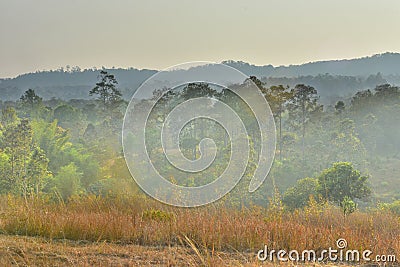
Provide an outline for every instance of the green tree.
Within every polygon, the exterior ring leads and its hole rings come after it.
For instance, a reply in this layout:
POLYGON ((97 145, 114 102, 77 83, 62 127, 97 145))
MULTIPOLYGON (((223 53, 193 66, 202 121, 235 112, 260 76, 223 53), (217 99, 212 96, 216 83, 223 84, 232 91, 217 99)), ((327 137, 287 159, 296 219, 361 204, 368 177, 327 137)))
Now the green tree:
MULTIPOLYGON (((186 100, 194 98, 203 97, 213 98, 219 95, 216 90, 212 88, 206 83, 190 83, 186 86, 185 86, 180 96, 182 99, 186 100)), ((199 135, 204 137, 205 131, 205 125, 204 120, 196 120, 191 123, 192 130, 191 128, 190 135, 192 136, 186 136, 184 139, 184 145, 186 145, 186 148, 191 148, 192 152, 192 159, 194 160, 198 157, 198 153, 199 135)))
POLYGON ((24 115, 24 117, 33 118, 44 117, 46 112, 45 111, 44 106, 42 102, 42 98, 36 94, 34 90, 32 89, 28 89, 20 98, 20 103, 22 111, 24 115))
POLYGON ((78 172, 78 170, 75 164, 74 163, 70 163, 69 165, 62 167, 61 168, 59 172, 55 177, 54 180, 55 186, 57 191, 60 195, 65 201, 69 199, 71 197, 75 195, 78 195, 83 189, 81 186, 81 180, 82 174, 78 172))
POLYGON ((371 189, 368 183, 368 179, 369 177, 365 175, 361 175, 360 171, 356 170, 351 163, 347 162, 338 162, 334 163, 332 167, 324 170, 318 177, 319 185, 319 193, 323 196, 328 200, 340 205, 345 199, 347 196, 350 200, 361 199, 367 197, 371 195, 371 189))
POLYGON ((288 103, 289 118, 294 128, 301 127, 302 147, 302 154, 303 162, 305 159, 305 142, 306 128, 307 124, 311 117, 312 113, 322 110, 322 106, 317 103, 318 99, 317 90, 313 87, 302 84, 298 84, 291 92, 292 96, 289 100, 288 103))
POLYGON ((107 71, 103 70, 100 72, 99 81, 96 85, 89 93, 90 96, 97 95, 99 100, 101 101, 103 107, 103 111, 109 110, 109 111, 119 107, 122 102, 122 95, 120 91, 116 87, 118 83, 114 75, 110 74, 107 71))
POLYGON ((376 86, 375 91, 375 98, 386 103, 395 103, 399 101, 400 94, 400 90, 399 87, 390 85, 391 84, 382 84, 384 85, 380 85, 376 86))
POLYGON ((21 96, 20 101, 24 104, 30 105, 33 109, 33 107, 38 105, 42 103, 42 98, 37 95, 33 89, 29 89, 21 96))
POLYGON ((49 159, 46 156, 45 152, 41 149, 39 147, 35 146, 32 153, 28 166, 27 174, 28 176, 28 187, 34 191, 38 195, 42 190, 45 184, 45 181, 50 178, 51 174, 48 170, 49 159))
POLYGON ((364 163, 365 159, 365 148, 358 136, 355 129, 355 124, 353 120, 349 119, 345 119, 338 122, 337 130, 333 129, 331 134, 332 138, 330 143, 331 145, 331 150, 329 153, 330 162, 337 161, 348 161, 360 164, 364 163))
POLYGON ((345 103, 342 101, 338 101, 335 105, 335 109, 338 114, 341 115, 345 109, 345 103))
POLYGON ((18 119, 15 109, 11 107, 8 106, 2 109, 1 123, 3 127, 7 127, 7 126, 15 123, 19 120, 18 119))
POLYGON ((349 197, 347 196, 346 195, 340 204, 341 210, 342 208, 344 218, 346 218, 346 216, 352 213, 356 210, 357 206, 356 203, 349 197))
POLYGON ((315 198, 319 195, 318 190, 318 180, 313 178, 304 178, 297 181, 296 185, 287 189, 283 196, 283 203, 290 209, 295 209, 305 207, 312 196, 315 198))
POLYGON ((10 156, 5 153, 0 151, 0 194, 7 193, 8 193, 12 190, 13 186, 12 181, 9 176, 11 169, 10 161, 9 157, 10 156))
POLYGON ((373 94, 369 89, 367 90, 357 92, 352 98, 351 101, 351 109, 355 112, 357 113, 362 112, 370 107, 371 107, 373 100, 373 94))
POLYGON ((59 163, 63 161, 63 153, 64 149, 70 138, 68 131, 57 125, 57 120, 50 123, 43 120, 35 120, 31 123, 33 131, 33 139, 38 146, 45 151, 45 153, 50 160, 49 167, 51 171, 56 172, 60 169, 59 163))
POLYGON ((286 105, 287 101, 293 97, 292 92, 289 91, 289 87, 284 87, 282 84, 277 86, 271 86, 266 92, 265 96, 270 106, 275 118, 278 122, 279 128, 279 153, 280 161, 282 161, 283 147, 282 120, 282 116, 286 109, 286 105))
POLYGON ((9 156, 9 160, 11 167, 8 179, 11 185, 13 185, 13 191, 18 192, 26 196, 28 192, 27 189, 27 164, 29 160, 31 151, 30 151, 32 143, 32 129, 30 124, 28 120, 23 119, 16 124, 8 124, 3 133, 3 137, 2 148, 9 156))

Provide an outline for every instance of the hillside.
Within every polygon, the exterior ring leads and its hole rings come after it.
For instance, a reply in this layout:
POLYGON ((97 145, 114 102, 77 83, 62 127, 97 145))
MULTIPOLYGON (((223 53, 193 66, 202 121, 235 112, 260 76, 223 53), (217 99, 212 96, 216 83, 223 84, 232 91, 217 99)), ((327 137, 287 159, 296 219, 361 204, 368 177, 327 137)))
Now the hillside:
POLYGON ((372 56, 352 59, 336 60, 320 61, 297 65, 281 66, 275 67, 271 65, 257 66, 247 63, 239 61, 224 61, 224 63, 238 69, 247 74, 251 74, 262 77, 266 76, 279 77, 292 77, 323 74, 328 73, 333 75, 356 76, 367 76, 371 74, 375 74, 379 72, 385 75, 400 75, 400 53, 384 53, 382 54, 377 54, 372 56))
MULTIPOLYGON (((323 102, 330 103, 338 98, 352 94, 359 90, 373 88, 377 85, 385 83, 400 84, 400 53, 386 53, 369 57, 347 60, 336 60, 315 62, 298 65, 283 66, 275 67, 271 65, 257 66, 238 61, 224 61, 224 63, 238 69, 249 76, 254 75, 261 78, 269 85, 282 84, 292 86, 301 83, 308 84, 317 88, 323 102)), ((77 68, 73 70, 44 71, 33 73, 23 74, 15 78, 5 79, 0 79, 0 92, 3 101, 18 99, 27 88, 32 88, 45 99, 58 98, 67 100, 72 99, 89 99, 88 92, 96 82, 99 70, 92 69, 81 70, 77 68)), ((107 69, 107 71, 115 75, 117 79, 124 98, 129 99, 141 84, 158 70, 140 70, 133 68, 127 69, 107 69)))

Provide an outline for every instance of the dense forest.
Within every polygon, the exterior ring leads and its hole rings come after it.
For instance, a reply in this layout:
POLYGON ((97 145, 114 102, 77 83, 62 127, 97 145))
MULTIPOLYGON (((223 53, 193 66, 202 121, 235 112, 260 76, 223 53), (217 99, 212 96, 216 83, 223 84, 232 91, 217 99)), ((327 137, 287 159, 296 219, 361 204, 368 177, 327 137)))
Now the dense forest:
MULTIPOLYGON (((125 149, 125 145, 135 148, 139 139, 134 135, 123 135, 124 114, 128 105, 120 88, 118 75, 106 70, 101 70, 96 81, 86 90, 87 99, 44 98, 34 88, 24 90, 17 101, 1 101, 0 132, 0 241, 4 247, 0 254, 5 255, 0 261, 7 265, 38 266, 67 265, 89 266, 119 263, 121 265, 198 266, 260 266, 260 261, 254 253, 265 247, 320 251, 322 247, 331 247, 339 240, 347 239, 349 249, 370 249, 374 253, 371 259, 383 258, 389 265, 396 262, 396 254, 399 250, 400 181, 397 171, 400 166, 399 139, 400 87, 385 83, 355 93, 347 97, 343 96, 331 105, 322 102, 317 88, 305 83, 272 85, 266 80, 251 76, 244 81, 227 88, 200 82, 184 84, 176 88, 156 87, 149 98, 132 99, 133 106, 146 109, 158 99, 147 120, 146 135, 146 146, 150 161, 164 177, 174 184, 189 187, 205 185, 215 180, 224 170, 232 152, 230 144, 235 137, 229 138, 219 124, 207 119, 201 118, 189 122, 179 134, 180 150, 187 159, 196 160, 207 150, 198 146, 206 136, 214 140, 217 150, 215 161, 205 171, 183 175, 167 161, 160 144, 160 132, 168 114, 186 100, 198 97, 206 97, 212 102, 218 100, 231 106, 244 123, 249 144, 249 161, 243 177, 233 190, 218 201, 202 207, 182 208, 166 205, 147 196, 136 183, 127 167, 130 156, 125 149), (249 184, 257 167, 261 141, 257 121, 248 105, 234 95, 235 90, 257 90, 268 101, 276 127, 276 145, 274 162, 266 180, 255 192, 249 194, 249 184)), ((144 161, 135 164, 147 178, 144 161)), ((197 106, 191 112, 199 111, 203 106, 197 106)))
MULTIPOLYGON (((271 107, 277 127, 277 147, 275 161, 266 183, 254 194, 243 193, 249 180, 245 179, 223 200, 232 205, 244 205, 257 204, 263 206, 270 204, 271 197, 280 194, 284 204, 289 210, 307 205, 310 197, 340 205, 348 201, 360 207, 375 206, 380 203, 397 201, 400 197, 399 180, 394 170, 400 165, 399 116, 400 88, 389 84, 382 84, 370 89, 359 91, 352 96, 339 101, 332 105, 321 105, 319 98, 318 89, 305 84, 271 86, 252 75, 250 79, 260 88, 271 107)), ((66 201, 75 196, 92 195, 113 196, 143 194, 133 181, 124 161, 121 143, 121 130, 124 112, 127 104, 118 88, 118 77, 103 70, 98 80, 86 94, 94 99, 82 100, 43 99, 32 89, 25 91, 18 101, 1 102, 0 155, 0 193, 25 196, 42 195, 54 200, 61 199, 66 201)), ((228 89, 217 90, 206 84, 194 83, 164 95, 160 111, 154 112, 153 127, 163 122, 156 117, 169 110, 185 99, 202 96, 224 100, 233 98, 228 89)), ((208 175, 173 181, 190 187, 210 182, 223 167, 223 162, 213 170, 209 170, 208 175)), ((182 145, 187 157, 199 157, 198 147, 199 135, 187 134, 183 136, 182 145)), ((252 120, 245 107, 240 107, 241 103, 233 102, 238 106, 251 128, 252 120)), ((199 132, 204 132, 202 128, 212 129, 217 126, 203 122, 196 124, 199 132)), ((212 130, 223 147, 227 144, 222 132, 212 130)), ((148 147, 152 155, 158 156, 157 143, 148 147)), ((169 177, 176 177, 173 170, 167 168, 163 171, 169 177)), ((257 147, 257 136, 248 136, 257 147)), ((251 169, 245 173, 248 178, 252 176, 251 169)), ((139 104, 144 105, 147 100, 140 100, 139 104)), ((159 94, 160 90, 155 89, 154 94, 159 94)), ((248 80, 236 87, 244 86, 248 80)), ((162 163, 163 157, 156 159, 162 163)), ((221 153, 221 159, 227 156, 221 153)))

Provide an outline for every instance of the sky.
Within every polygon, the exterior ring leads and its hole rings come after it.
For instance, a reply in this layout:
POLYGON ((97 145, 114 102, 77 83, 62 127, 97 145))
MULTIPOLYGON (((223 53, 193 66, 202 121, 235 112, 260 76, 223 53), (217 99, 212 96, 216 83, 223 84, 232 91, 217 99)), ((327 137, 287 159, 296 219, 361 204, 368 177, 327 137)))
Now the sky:
POLYGON ((313 61, 362 57, 385 52, 400 52, 400 0, 239 0, 116 0, 112 1, 98 0, 0 0, 0 78, 14 77, 20 74, 42 70, 58 69, 67 65, 84 68, 101 67, 128 67, 156 69, 163 69, 173 65, 191 61, 207 61, 220 62, 224 60, 239 60, 258 65, 271 64, 275 66, 304 63, 313 61))

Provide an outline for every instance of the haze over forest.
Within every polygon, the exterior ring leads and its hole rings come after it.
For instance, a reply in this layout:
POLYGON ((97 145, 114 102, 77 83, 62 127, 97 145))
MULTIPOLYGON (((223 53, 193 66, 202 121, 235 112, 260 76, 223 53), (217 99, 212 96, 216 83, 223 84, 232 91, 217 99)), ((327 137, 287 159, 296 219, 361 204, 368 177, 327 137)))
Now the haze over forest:
MULTIPOLYGON (((275 67, 271 65, 257 66, 247 62, 229 60, 221 62, 239 70, 248 75, 253 75, 259 78, 269 86, 282 84, 292 86, 303 83, 313 86, 318 90, 322 102, 330 105, 342 97, 347 97, 360 90, 371 89, 380 84, 389 83, 395 85, 400 85, 400 53, 392 53, 388 52, 367 57, 345 60, 333 60, 312 62, 300 65, 279 66, 275 67)), ((0 79, 0 91, 3 101, 16 100, 28 89, 32 88, 45 99, 58 98, 66 100, 75 99, 88 99, 89 97, 87 93, 98 78, 98 69, 81 69, 77 67, 66 66, 57 70, 39 71, 32 73, 22 74, 14 78, 0 79)), ((118 80, 120 89, 125 99, 129 99, 141 83, 157 72, 157 70, 144 69, 140 70, 133 67, 128 69, 114 68, 106 70, 114 74, 118 80)))

